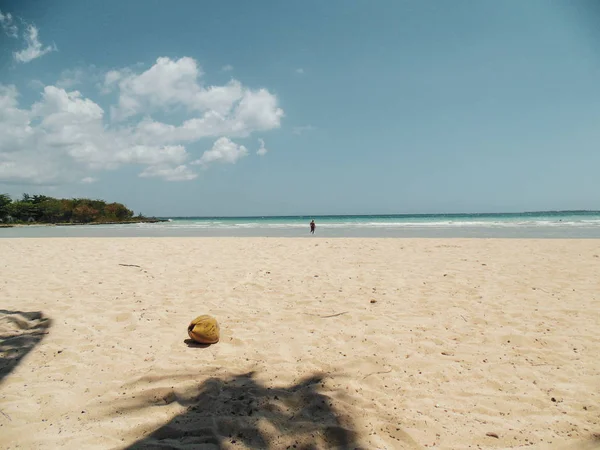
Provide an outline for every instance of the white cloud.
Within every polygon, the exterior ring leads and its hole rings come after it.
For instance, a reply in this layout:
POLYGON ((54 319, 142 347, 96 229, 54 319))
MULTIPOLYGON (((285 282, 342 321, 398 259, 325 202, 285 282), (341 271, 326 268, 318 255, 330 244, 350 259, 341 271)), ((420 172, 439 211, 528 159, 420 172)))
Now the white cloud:
POLYGON ((246 91, 243 97, 235 109, 233 120, 238 123, 243 124, 242 130, 256 130, 260 131, 273 129, 280 127, 280 121, 283 116, 283 111, 277 107, 277 98, 271 94, 265 89, 260 89, 256 91, 246 91))
MULTIPOLYGON (((189 164, 207 167, 212 163, 234 163, 248 154, 248 149, 231 141, 232 136, 246 137, 256 132, 263 132, 279 127, 283 112, 278 106, 278 99, 265 88, 253 90, 234 80, 223 86, 202 87, 197 78, 201 72, 192 58, 185 58, 175 61, 160 57, 151 68, 137 75, 132 69, 113 70, 103 75, 103 88, 118 90, 118 104, 114 107, 126 116, 126 122, 108 123, 105 109, 76 90, 71 90, 56 86, 44 86, 40 100, 29 107, 19 107, 17 88, 0 84, 0 183, 39 184, 53 185, 87 182, 96 177, 93 172, 116 169, 125 165, 139 166, 141 177, 156 177, 172 181, 190 180, 196 177, 189 164), (156 121, 151 115, 155 110, 164 114, 172 108, 178 108, 188 116, 181 124, 169 124, 156 121), (212 148, 194 161, 186 147, 206 138, 216 139, 212 148)), ((76 69, 64 72, 60 82, 63 86, 76 84, 89 71, 76 69)))
POLYGON ((305 72, 303 68, 298 68, 294 70, 296 71, 295 72, 298 74, 304 74, 305 72))
POLYGON ((18 38, 18 28, 14 21, 13 16, 9 13, 4 14, 0 10, 0 26, 6 35, 13 38, 18 38))
POLYGON ((26 149, 26 144, 30 140, 33 130, 30 126, 30 116, 29 112, 18 109, 18 93, 15 86, 6 86, 0 85, 0 139, 2 144, 0 146, 0 159, 4 153, 8 153, 12 154, 22 149, 26 149))
POLYGON ((314 126, 310 125, 306 125, 304 126, 297 126, 293 127, 293 133, 297 135, 300 135, 306 132, 312 131, 316 129, 314 126))
POLYGON ((91 177, 85 177, 80 180, 80 183, 87 184, 91 184, 96 182, 97 180, 97 178, 91 177))
MULTIPOLYGON (((23 32, 23 37, 26 47, 20 51, 13 53, 14 59, 18 62, 23 63, 27 63, 48 53, 57 50, 56 46, 54 45, 44 47, 39 39, 39 31, 37 27, 33 25, 28 25, 23 32)), ((18 26, 15 24, 13 16, 9 13, 3 13, 0 10, 0 26, 5 34, 12 38, 18 38, 19 30, 18 26)))
POLYGON ((248 155, 248 150, 243 145, 239 145, 224 136, 215 141, 211 150, 205 151, 200 159, 192 162, 191 164, 198 164, 206 166, 211 163, 217 162, 235 164, 240 159, 248 155))
POLYGON ((256 153, 260 156, 265 156, 268 151, 265 147, 265 143, 263 139, 259 138, 258 141, 260 145, 260 146, 256 153))
POLYGON ((124 148, 115 154, 116 160, 120 163, 136 163, 154 166, 159 166, 171 163, 178 164, 185 162, 188 157, 185 147, 180 145, 174 146, 165 146, 161 147, 140 145, 135 145, 124 148))
POLYGON ((33 25, 29 25, 23 34, 27 47, 20 51, 14 53, 14 57, 17 62, 26 63, 31 61, 57 49, 55 45, 43 47, 38 37, 38 29, 33 25))
POLYGON ((59 79, 56 83, 56 86, 62 88, 69 89, 75 86, 82 84, 86 75, 85 71, 81 68, 74 69, 70 69, 64 70, 61 74, 59 79))
POLYGON ((247 91, 242 99, 230 114, 223 114, 215 110, 207 111, 199 117, 186 120, 179 126, 167 124, 149 119, 144 119, 137 124, 136 131, 140 140, 146 142, 191 142, 207 137, 227 136, 232 137, 248 137, 252 132, 269 130, 279 128, 283 112, 277 105, 277 99, 266 90, 262 89, 258 91, 247 91))
POLYGON ((270 129, 279 127, 283 112, 277 105, 277 98, 265 89, 253 90, 243 86, 239 81, 233 80, 222 86, 204 86, 201 82, 202 72, 193 58, 185 57, 175 60, 161 56, 148 70, 138 74, 128 71, 111 71, 106 76, 104 86, 108 89, 117 86, 119 91, 119 103, 110 113, 115 120, 124 120, 143 113, 147 114, 158 110, 164 112, 182 108, 189 113, 201 113, 192 124, 192 128, 202 127, 204 131, 197 130, 196 135, 214 135, 212 131, 206 130, 204 123, 209 122, 213 128, 216 122, 221 122, 218 133, 228 133, 232 134, 249 133, 251 128, 270 129))
POLYGON ((117 120, 158 109, 163 109, 179 105, 189 105, 198 90, 196 80, 200 73, 195 61, 191 58, 185 57, 176 61, 163 57, 157 59, 156 64, 141 74, 129 73, 125 71, 113 71, 107 74, 106 83, 117 84, 120 92, 119 103, 113 114, 117 120))
POLYGON ((189 157, 183 146, 156 145, 151 146, 136 142, 129 129, 112 130, 105 127, 103 122, 104 110, 90 99, 85 98, 77 91, 68 92, 54 86, 46 86, 41 100, 32 105, 30 109, 19 109, 17 102, 18 93, 15 86, 0 86, 0 182, 6 183, 15 182, 35 184, 56 184, 81 180, 83 173, 88 171, 113 169, 128 163, 146 166, 180 164, 189 157))
POLYGON ((221 68, 221 71, 226 72, 232 71, 233 70, 233 66, 231 65, 226 65, 221 68))
POLYGON ((241 87, 239 83, 234 81, 223 87, 205 89, 198 84, 198 78, 203 74, 193 58, 185 57, 175 60, 161 56, 153 66, 139 75, 128 71, 113 71, 108 73, 104 85, 118 85, 120 95, 118 107, 114 109, 115 119, 120 120, 145 112, 151 112, 155 110, 182 106, 190 110, 205 110, 216 109, 221 112, 226 112, 241 95, 241 87))
POLYGON ((115 70, 111 70, 105 74, 104 84, 103 87, 108 91, 112 90, 117 82, 123 77, 123 73, 121 71, 115 70))
POLYGON ((157 177, 162 178, 168 181, 187 181, 195 179, 198 175, 190 170, 186 165, 180 165, 176 167, 156 166, 147 167, 143 172, 138 175, 141 177, 157 177))

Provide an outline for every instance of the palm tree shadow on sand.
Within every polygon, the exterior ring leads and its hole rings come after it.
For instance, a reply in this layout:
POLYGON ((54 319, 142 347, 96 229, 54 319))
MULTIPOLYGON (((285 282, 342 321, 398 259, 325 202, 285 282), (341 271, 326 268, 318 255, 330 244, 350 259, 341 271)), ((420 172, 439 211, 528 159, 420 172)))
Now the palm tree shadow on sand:
POLYGON ((40 312, 33 312, 13 311, 0 309, 0 382, 16 368, 20 362, 35 346, 39 344, 48 332, 48 329, 51 325, 51 320, 40 312))
POLYGON ((182 395, 175 400, 187 407, 187 411, 173 419, 168 423, 127 448, 131 450, 167 448, 178 449, 213 449, 241 447, 255 449, 318 449, 322 448, 355 449, 362 448, 354 444, 357 436, 350 418, 340 415, 332 405, 332 399, 321 391, 324 376, 318 374, 310 376, 291 386, 282 388, 269 388, 256 380, 252 372, 224 378, 211 378, 193 389, 191 395, 182 395))

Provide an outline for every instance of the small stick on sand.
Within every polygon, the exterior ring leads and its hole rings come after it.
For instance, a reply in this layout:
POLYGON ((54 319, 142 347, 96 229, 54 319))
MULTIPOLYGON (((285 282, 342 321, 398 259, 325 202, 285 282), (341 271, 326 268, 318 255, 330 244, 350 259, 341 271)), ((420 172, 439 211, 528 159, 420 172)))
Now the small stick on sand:
POLYGON ((533 287, 532 290, 539 290, 549 294, 551 293, 542 288, 537 287, 533 287))
POLYGON ((13 421, 12 420, 9 415, 8 415, 1 410, 0 409, 0 413, 6 417, 6 419, 7 417, 9 421, 13 421))
POLYGON ((363 376, 363 380, 372 375, 380 374, 384 374, 391 373, 392 371, 391 367, 388 371, 386 371, 374 372, 369 374, 364 377, 363 376))
POLYGON ((314 314, 306 313, 303 314, 308 315, 323 318, 329 318, 338 316, 349 313, 348 312, 348 311, 344 312, 341 312, 336 314, 328 315, 323 316, 314 314))
POLYGON ((141 268, 141 266, 133 264, 123 264, 119 263, 120 266, 132 267, 136 267, 141 268))

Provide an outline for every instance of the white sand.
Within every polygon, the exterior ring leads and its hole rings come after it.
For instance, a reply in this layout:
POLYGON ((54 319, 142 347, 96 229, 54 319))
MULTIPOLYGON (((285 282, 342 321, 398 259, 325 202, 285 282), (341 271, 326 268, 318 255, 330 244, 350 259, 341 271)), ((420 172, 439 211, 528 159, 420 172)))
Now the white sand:
POLYGON ((570 240, 230 239, 0 239, 0 328, 2 357, 0 389, 0 447, 4 449, 86 449, 149 448, 159 443, 172 448, 329 448, 401 449, 433 447, 445 449, 490 448, 600 448, 600 402, 600 240, 570 240), (187 323, 199 314, 212 314, 221 324, 221 342, 205 349, 185 344, 187 323), (8 360, 10 350, 27 353, 17 364, 8 360), (43 316, 17 314, 13 312, 41 312, 43 316))

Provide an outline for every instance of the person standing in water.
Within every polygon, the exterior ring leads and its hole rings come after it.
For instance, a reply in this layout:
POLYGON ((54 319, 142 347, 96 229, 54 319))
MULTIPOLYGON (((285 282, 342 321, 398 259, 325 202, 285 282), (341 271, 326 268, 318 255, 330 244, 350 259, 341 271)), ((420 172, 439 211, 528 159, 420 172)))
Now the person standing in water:
POLYGON ((316 226, 314 221, 313 219, 310 223, 310 233, 313 234, 314 234, 316 226))

